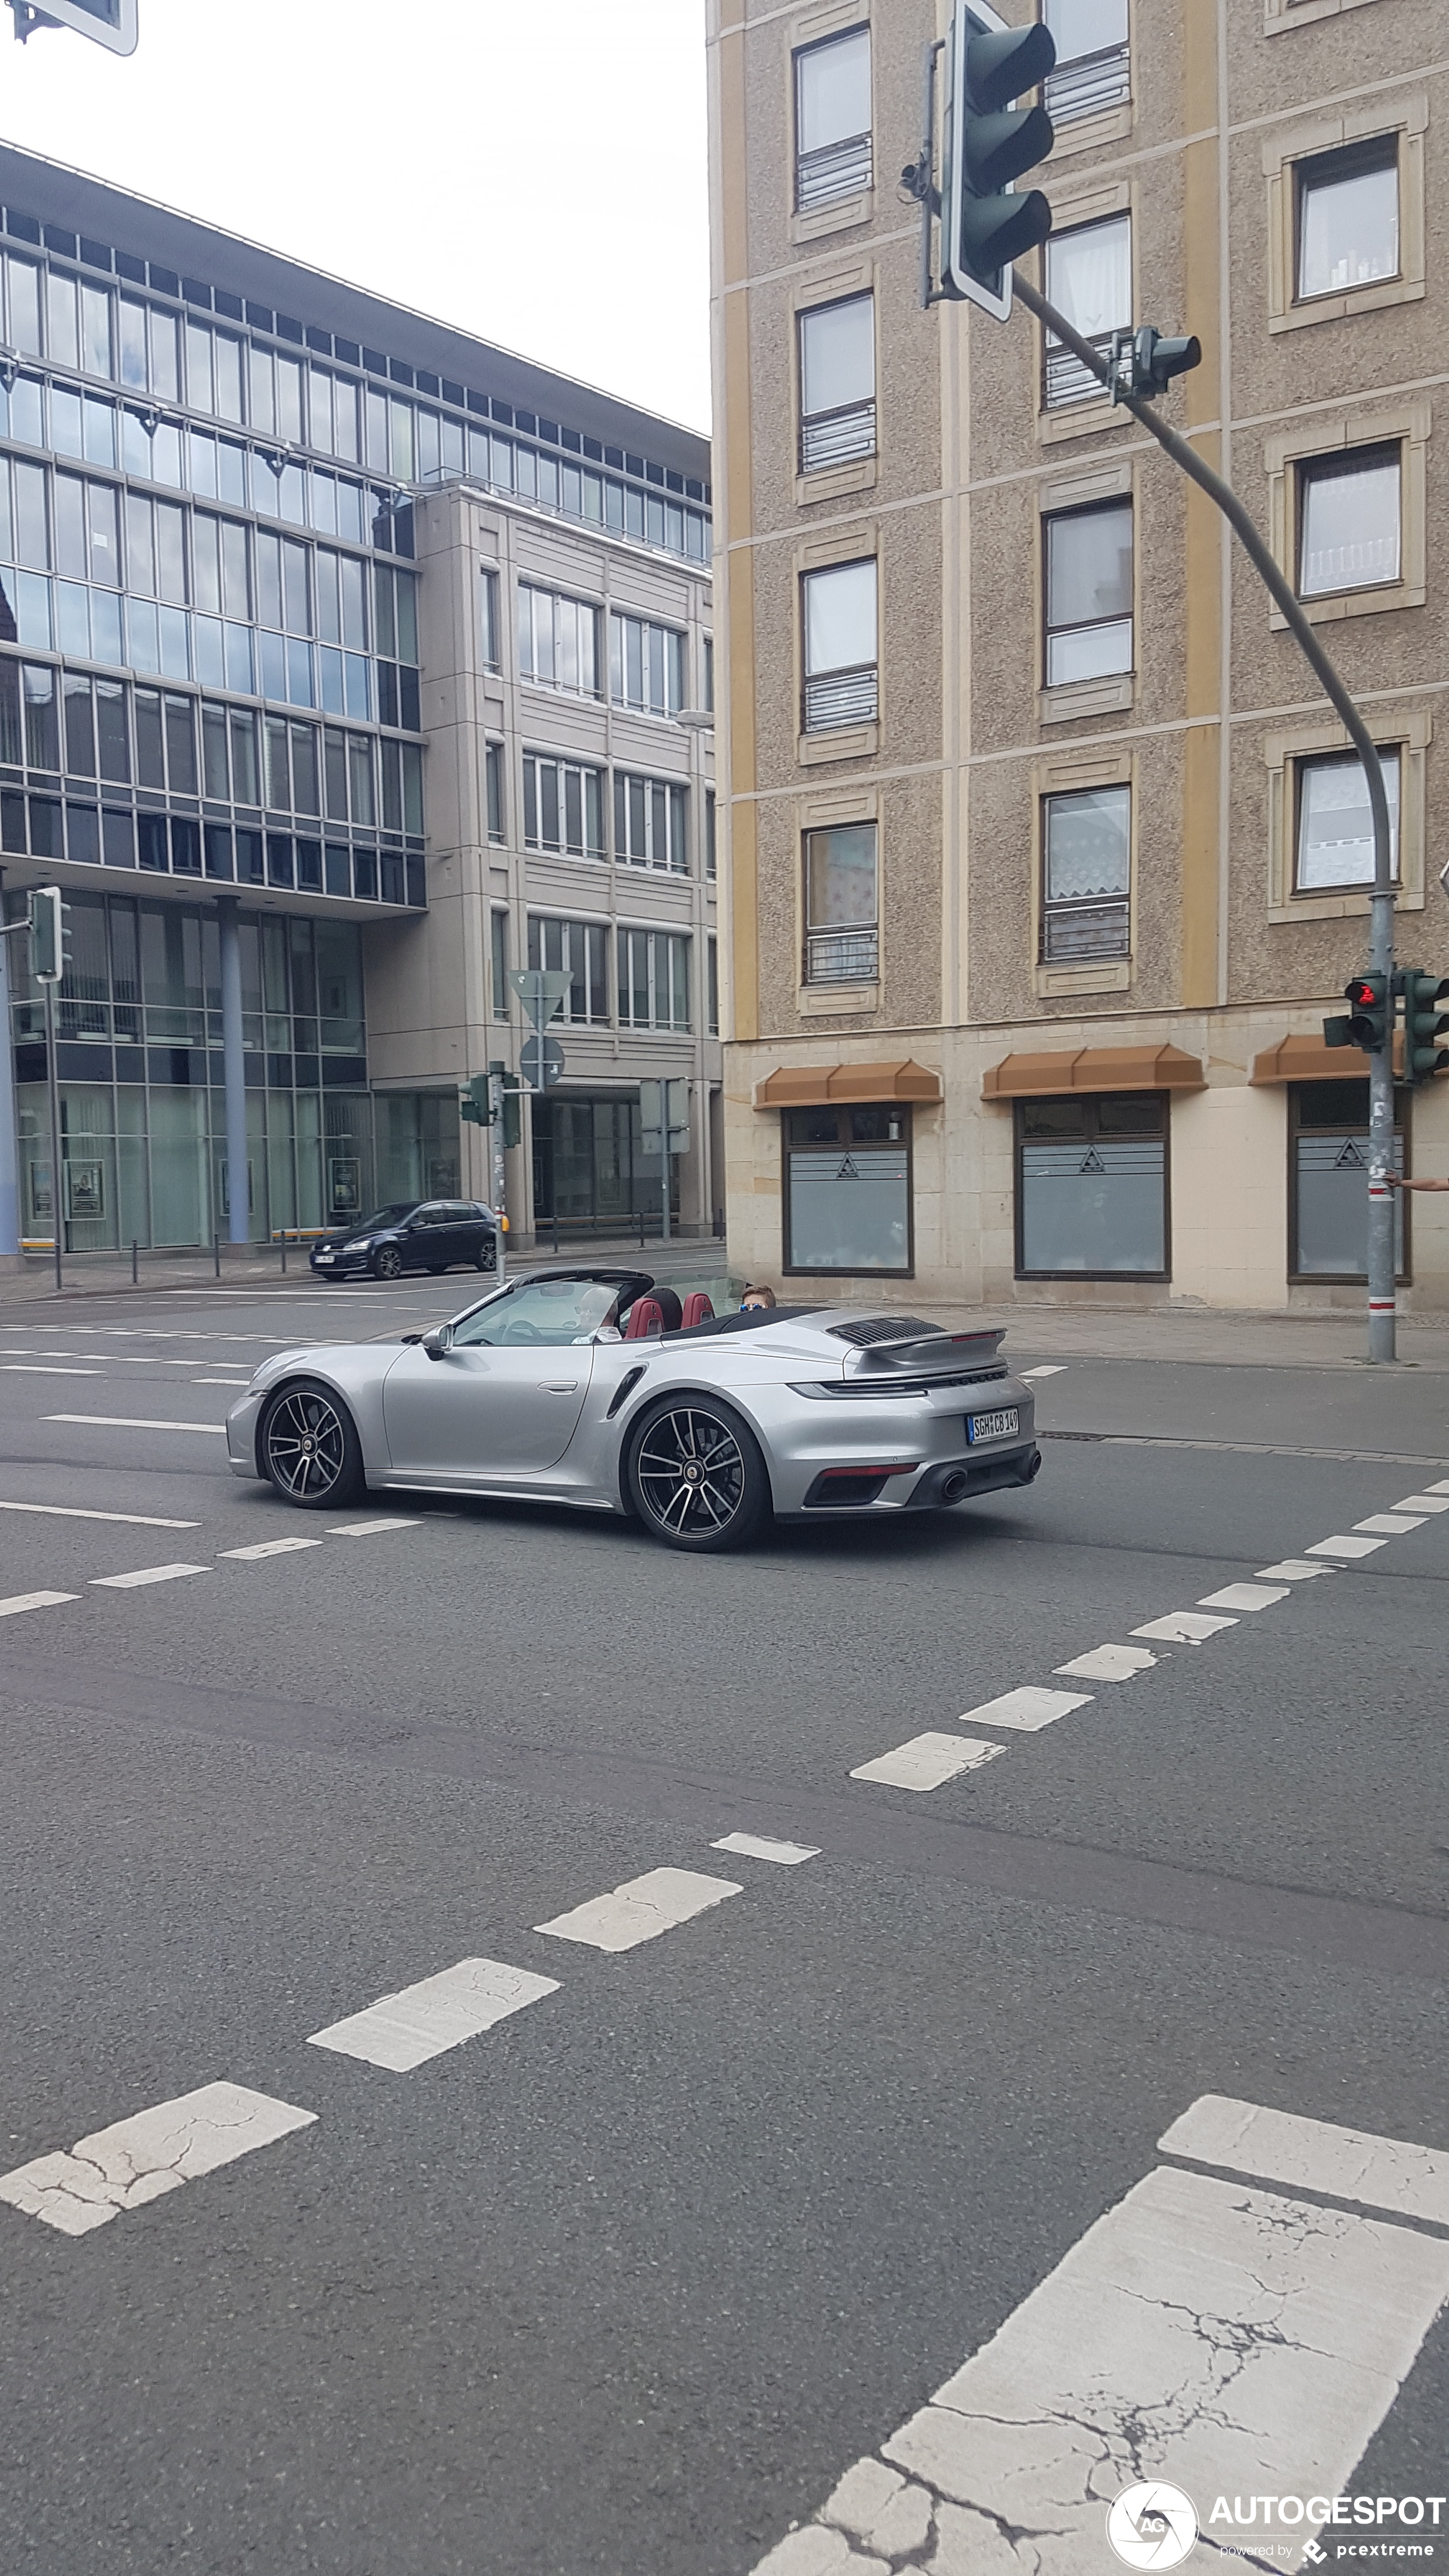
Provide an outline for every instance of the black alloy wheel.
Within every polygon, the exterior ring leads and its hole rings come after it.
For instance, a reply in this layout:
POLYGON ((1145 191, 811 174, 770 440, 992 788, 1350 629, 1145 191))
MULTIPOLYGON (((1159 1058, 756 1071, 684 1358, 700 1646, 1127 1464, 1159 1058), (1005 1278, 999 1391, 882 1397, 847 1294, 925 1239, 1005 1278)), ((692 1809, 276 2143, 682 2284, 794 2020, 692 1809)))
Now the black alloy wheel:
POLYGON ((491 1243, 485 1240, 479 1246, 474 1257, 474 1265, 479 1272, 487 1272, 496 1269, 496 1252, 491 1243))
POLYGON ((263 1415, 259 1443, 261 1462, 272 1484, 285 1500, 299 1508, 322 1509, 345 1503, 363 1492, 362 1458, 356 1430, 345 1404, 317 1382, 301 1381, 280 1389, 271 1399, 263 1415))
POLYGON ((768 1474, 756 1439, 734 1409, 715 1398, 663 1396, 648 1409, 632 1438, 628 1454, 627 1490, 648 1532, 672 1547, 692 1552, 714 1552, 742 1545, 755 1535, 771 1511, 768 1474))
POLYGON ((374 1277, 380 1280, 395 1280, 400 1274, 403 1266, 401 1251, 394 1245, 385 1245, 373 1254, 370 1266, 374 1277))

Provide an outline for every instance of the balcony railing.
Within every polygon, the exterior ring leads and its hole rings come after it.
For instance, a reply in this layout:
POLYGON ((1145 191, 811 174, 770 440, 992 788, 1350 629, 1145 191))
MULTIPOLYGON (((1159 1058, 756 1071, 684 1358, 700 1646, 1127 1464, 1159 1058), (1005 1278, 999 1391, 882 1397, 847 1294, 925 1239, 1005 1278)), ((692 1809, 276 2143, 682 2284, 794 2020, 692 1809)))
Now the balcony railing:
POLYGON ((875 982, 878 974, 878 930, 866 929, 811 932, 807 934, 804 965, 805 981, 810 985, 875 982))
POLYGON ((1131 98, 1130 47, 1124 42, 1075 59, 1057 68, 1044 85, 1044 103, 1055 126, 1090 117, 1131 98))
POLYGON ((1130 899, 1122 897, 1048 904, 1043 913, 1042 962, 1053 963, 1125 958, 1130 954, 1130 899))
POLYGON ((873 171, 872 137, 869 132, 798 155, 796 165, 796 210, 805 214, 865 191, 872 185, 873 171))
POLYGON ((873 664, 806 678, 804 697, 804 731, 812 733, 874 721, 878 713, 878 667, 873 664))
MULTIPOLYGON (((1049 342, 1045 350, 1044 403, 1048 410, 1063 408, 1091 399, 1104 397, 1106 389, 1099 380, 1075 354, 1063 345, 1049 342)), ((1110 359, 1113 334, 1090 335, 1091 344, 1105 360, 1110 359)))
POLYGON ((801 423, 801 470, 806 473, 872 456, 876 447, 876 405, 873 397, 865 401, 808 417, 801 423))

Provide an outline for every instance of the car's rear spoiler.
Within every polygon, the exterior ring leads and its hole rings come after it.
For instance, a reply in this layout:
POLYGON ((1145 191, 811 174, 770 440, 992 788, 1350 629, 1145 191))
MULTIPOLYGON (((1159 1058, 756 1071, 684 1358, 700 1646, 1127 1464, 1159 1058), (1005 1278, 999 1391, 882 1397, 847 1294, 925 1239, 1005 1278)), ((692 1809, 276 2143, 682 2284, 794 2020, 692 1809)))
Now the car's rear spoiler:
POLYGON ((869 1345, 852 1353, 846 1365, 848 1375, 906 1374, 951 1376, 991 1364, 996 1358, 1007 1329, 991 1327, 954 1334, 932 1333, 924 1337, 916 1333, 897 1341, 873 1340, 869 1345))

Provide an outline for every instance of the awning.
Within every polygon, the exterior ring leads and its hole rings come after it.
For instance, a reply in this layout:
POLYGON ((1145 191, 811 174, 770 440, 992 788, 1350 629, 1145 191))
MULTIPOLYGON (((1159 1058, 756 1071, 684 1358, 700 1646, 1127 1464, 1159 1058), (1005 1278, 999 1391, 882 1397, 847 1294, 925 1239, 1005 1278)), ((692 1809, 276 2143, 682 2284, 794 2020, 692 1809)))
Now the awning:
MULTIPOLYGON (((1320 1036, 1288 1035, 1272 1048, 1259 1052, 1254 1058, 1250 1080, 1252 1085, 1261 1087, 1303 1081, 1363 1079, 1370 1073, 1370 1058, 1358 1048, 1329 1048, 1320 1036)), ((1402 1033, 1395 1032, 1393 1055, 1395 1073, 1402 1073, 1402 1033)))
POLYGON ((857 1062, 815 1067, 793 1066, 779 1068, 755 1087, 754 1104, 757 1108, 807 1107, 841 1103, 936 1102, 941 1098, 940 1074, 910 1060, 892 1063, 857 1062))
POLYGON ((1170 1045, 1011 1054, 984 1073, 982 1098, 1004 1100, 1082 1093, 1199 1089, 1207 1086, 1202 1060, 1170 1045))

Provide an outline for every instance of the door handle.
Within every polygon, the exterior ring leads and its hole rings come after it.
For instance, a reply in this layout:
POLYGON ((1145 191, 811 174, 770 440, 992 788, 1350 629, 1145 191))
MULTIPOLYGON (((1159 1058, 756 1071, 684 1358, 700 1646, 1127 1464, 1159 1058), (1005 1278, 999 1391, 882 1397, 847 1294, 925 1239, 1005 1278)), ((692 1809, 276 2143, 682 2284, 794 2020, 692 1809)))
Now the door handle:
POLYGON ((572 1381, 541 1382, 540 1391, 560 1393, 566 1393, 576 1391, 578 1380, 572 1381))

